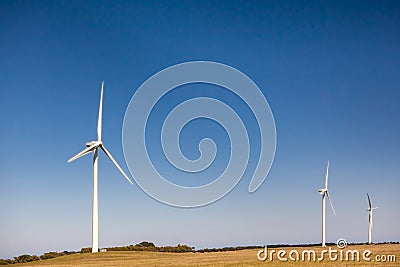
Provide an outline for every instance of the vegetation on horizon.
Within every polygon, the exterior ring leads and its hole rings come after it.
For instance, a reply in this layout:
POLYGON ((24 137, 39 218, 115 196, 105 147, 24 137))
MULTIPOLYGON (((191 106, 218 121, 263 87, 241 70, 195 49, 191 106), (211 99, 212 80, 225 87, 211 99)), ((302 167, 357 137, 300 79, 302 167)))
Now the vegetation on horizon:
MULTIPOLYGON (((194 252, 194 247, 190 247, 186 245, 179 244, 176 246, 165 246, 157 247, 151 242, 144 241, 138 244, 126 246, 105 248, 106 251, 137 251, 158 252, 181 253, 190 252, 194 252)), ((47 252, 40 256, 34 255, 30 255, 26 254, 16 257, 13 259, 0 259, 0 265, 4 265, 20 263, 25 263, 34 261, 43 260, 54 258, 67 255, 82 253, 91 253, 91 247, 87 247, 82 249, 78 252, 74 251, 54 252, 47 252)))
MULTIPOLYGON (((196 251, 194 247, 190 247, 186 245, 169 246, 165 246, 157 247, 151 242, 144 241, 138 244, 126 246, 106 248, 106 251, 115 252, 140 251, 145 252, 153 252, 182 253, 191 252, 196 253, 215 252, 229 252, 263 248, 263 246, 239 246, 235 247, 213 248, 204 248, 196 251)), ((79 251, 75 252, 76 251, 52 252, 47 252, 40 256, 24 254, 13 259, 0 259, 0 265, 16 264, 21 263, 25 263, 55 258, 57 257, 75 254, 86 254, 91 252, 91 248, 83 248, 79 251)), ((304 247, 319 246, 322 244, 306 244, 292 245, 286 244, 272 245, 268 245, 269 248, 290 247, 304 247)), ((400 242, 383 242, 374 244, 375 245, 383 245, 400 244, 400 242)), ((347 245, 368 245, 365 243, 351 243, 347 245)), ((336 246, 336 243, 327 243, 328 246, 336 246)))

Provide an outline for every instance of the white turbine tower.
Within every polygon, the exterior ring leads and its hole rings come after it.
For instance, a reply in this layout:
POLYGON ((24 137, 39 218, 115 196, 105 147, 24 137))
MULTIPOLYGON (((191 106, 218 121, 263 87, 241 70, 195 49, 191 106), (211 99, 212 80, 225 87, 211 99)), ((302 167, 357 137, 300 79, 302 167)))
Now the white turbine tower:
POLYGON ((101 89, 99 109, 97 129, 97 140, 86 143, 87 148, 77 154, 68 160, 69 163, 93 151, 93 180, 92 219, 92 253, 98 252, 98 149, 100 148, 108 157, 114 164, 122 174, 128 181, 129 183, 133 184, 132 182, 115 160, 110 153, 104 146, 102 142, 102 110, 103 92, 104 82, 102 82, 101 89))
POLYGON ((373 210, 378 208, 376 207, 372 208, 372 206, 370 198, 368 192, 367 195, 369 207, 367 210, 369 213, 369 217, 368 234, 368 244, 371 244, 372 242, 372 234, 373 218, 373 210))
POLYGON ((319 190, 319 192, 322 196, 322 247, 326 247, 325 230, 325 220, 326 216, 325 201, 325 197, 328 197, 333 213, 336 215, 334 208, 329 195, 328 189, 328 185, 329 167, 329 160, 328 162, 326 172, 325 186, 324 188, 319 190))

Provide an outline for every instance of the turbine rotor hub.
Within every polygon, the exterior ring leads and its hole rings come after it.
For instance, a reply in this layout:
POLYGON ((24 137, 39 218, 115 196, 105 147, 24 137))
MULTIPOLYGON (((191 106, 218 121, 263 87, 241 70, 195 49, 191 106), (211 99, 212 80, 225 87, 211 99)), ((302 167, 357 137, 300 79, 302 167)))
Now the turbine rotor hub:
POLYGON ((102 141, 92 141, 88 142, 85 144, 87 148, 88 147, 92 146, 96 144, 98 145, 96 146, 98 146, 102 145, 102 141))
POLYGON ((318 190, 321 195, 325 194, 327 191, 326 189, 320 189, 318 190))

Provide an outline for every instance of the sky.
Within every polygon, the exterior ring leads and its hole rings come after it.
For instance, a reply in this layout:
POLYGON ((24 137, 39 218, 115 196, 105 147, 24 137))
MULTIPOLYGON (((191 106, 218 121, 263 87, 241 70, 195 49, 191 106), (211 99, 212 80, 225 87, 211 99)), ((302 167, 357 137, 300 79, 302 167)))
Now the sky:
MULTIPOLYGON (((84 148, 85 142, 96 139, 97 114, 101 81, 105 81, 103 112, 103 142, 130 177, 124 156, 122 138, 124 116, 130 100, 142 83, 164 68, 180 63, 198 60, 219 62, 240 70, 254 81, 267 99, 275 119, 277 138, 275 159, 267 179, 255 193, 247 193, 252 174, 247 174, 229 194, 212 204, 196 208, 177 208, 160 203, 148 195, 135 184, 131 186, 102 153, 99 158, 99 247, 130 245, 149 240, 159 246, 185 244, 198 248, 246 245, 321 243, 321 197, 318 192, 324 182, 326 163, 330 161, 329 189, 337 216, 327 209, 327 242, 333 242, 342 237, 349 242, 366 242, 368 228, 367 191, 375 207, 373 235, 374 242, 400 241, 400 193, 400 140, 400 5, 398 1, 80 1, 7 1, 0 1, 0 147, 0 258, 9 258, 23 254, 41 254, 48 251, 78 250, 91 245, 92 158, 88 156, 67 164, 69 158, 84 148)), ((218 148, 215 171, 219 173, 231 151, 226 133, 218 124, 200 119, 182 131, 182 151, 188 158, 195 159, 198 155, 198 141, 205 136, 214 137, 218 148)), ((160 108, 152 116, 156 124, 164 117, 162 105, 170 107, 189 97, 191 92, 195 96, 207 95, 214 90, 211 85, 197 84, 165 96, 160 108)), ((169 168, 159 146, 160 133, 151 131, 147 136, 155 165, 165 169, 169 168)), ((210 182, 210 175, 187 180, 177 177, 176 182, 191 186, 210 182)), ((257 139, 257 129, 250 121, 249 136, 257 139)), ((254 166, 258 158, 255 148, 248 164, 254 166)), ((224 101, 224 91, 214 95, 224 101)), ((230 105, 241 104, 231 100, 230 105)), ((160 129, 160 123, 151 129, 160 129)))

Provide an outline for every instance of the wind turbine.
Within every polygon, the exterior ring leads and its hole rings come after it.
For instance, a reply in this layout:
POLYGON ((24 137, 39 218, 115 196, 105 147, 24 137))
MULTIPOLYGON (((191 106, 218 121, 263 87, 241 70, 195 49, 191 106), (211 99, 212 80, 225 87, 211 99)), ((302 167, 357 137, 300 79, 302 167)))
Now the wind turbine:
POLYGON ((103 94, 104 80, 101 85, 101 89, 99 109, 98 117, 97 132, 97 140, 95 141, 87 142, 86 145, 87 148, 77 154, 68 160, 68 163, 73 161, 93 151, 93 183, 92 216, 92 253, 98 252, 98 153, 99 147, 114 164, 117 168, 128 181, 129 183, 133 184, 132 182, 115 160, 110 153, 105 147, 102 142, 102 110, 103 94))
POLYGON ((322 247, 326 247, 325 240, 325 227, 326 210, 325 207, 325 197, 327 197, 330 203, 333 213, 336 215, 334 208, 329 195, 328 189, 328 185, 329 167, 329 160, 328 162, 326 171, 325 186, 323 189, 319 189, 319 192, 322 196, 322 247))
POLYGON ((368 244, 371 244, 372 242, 372 234, 373 218, 373 210, 379 208, 377 207, 372 208, 371 202, 368 192, 367 195, 369 207, 367 210, 369 213, 369 217, 368 234, 368 244))

